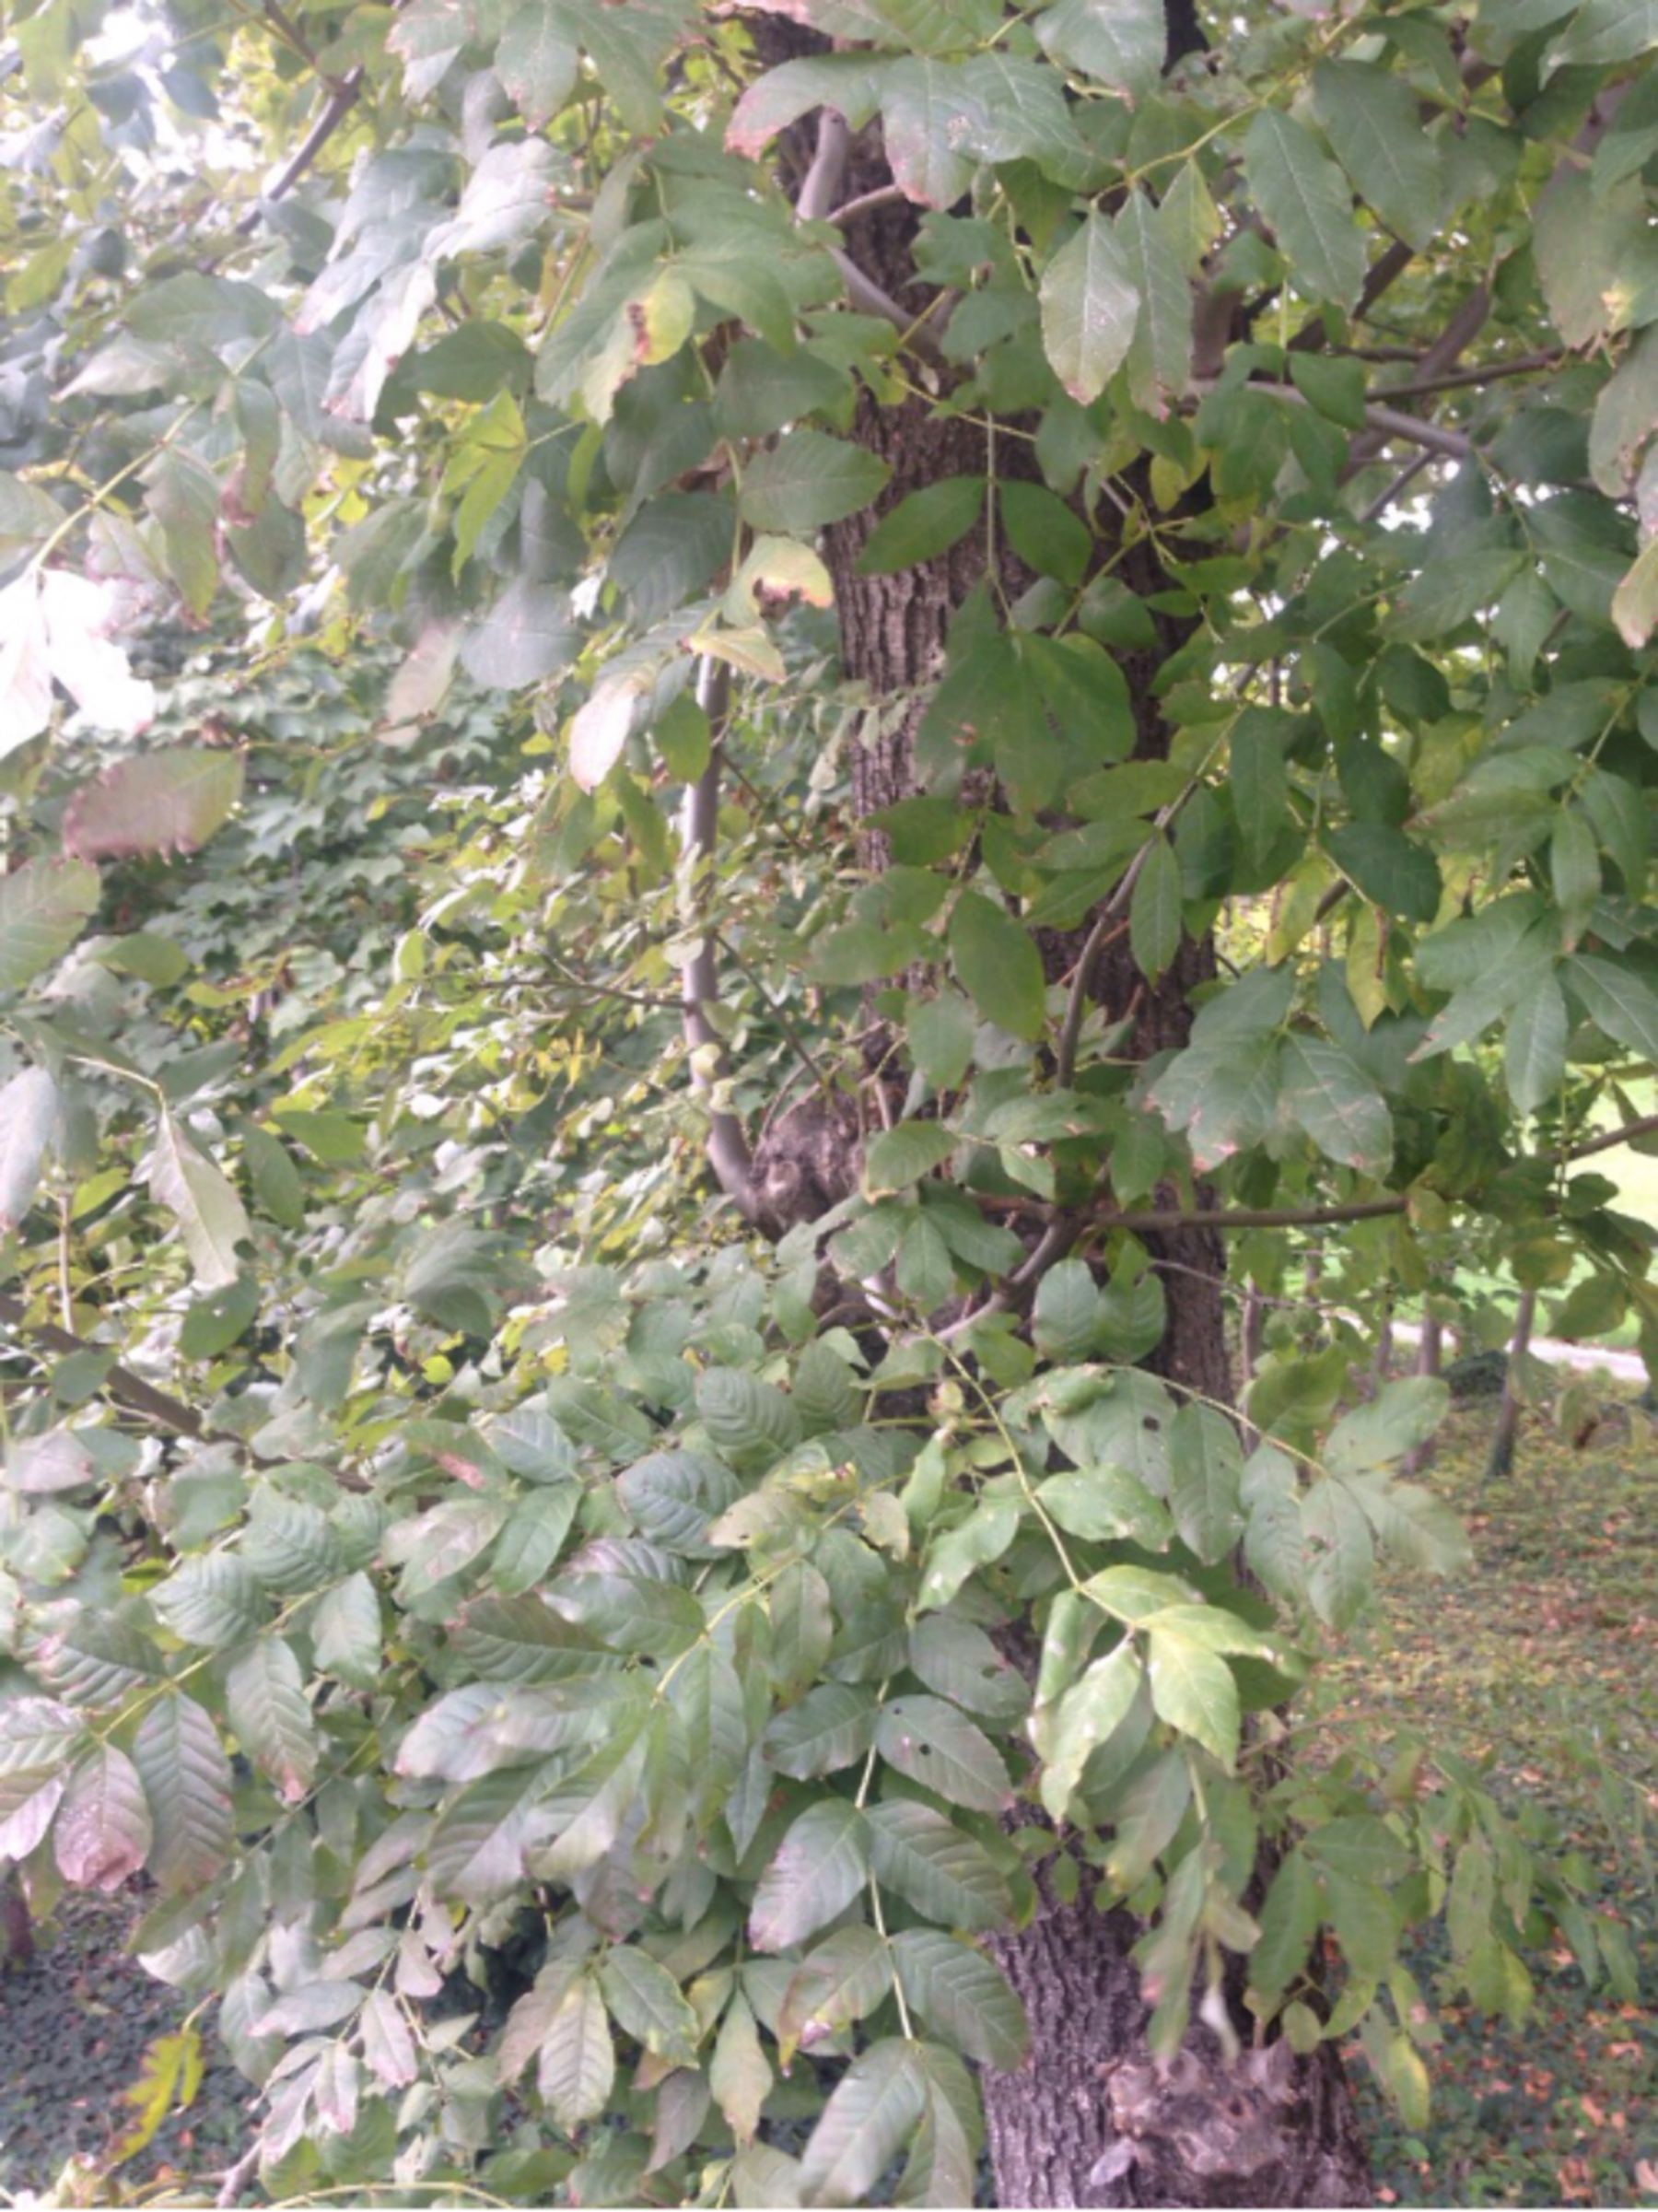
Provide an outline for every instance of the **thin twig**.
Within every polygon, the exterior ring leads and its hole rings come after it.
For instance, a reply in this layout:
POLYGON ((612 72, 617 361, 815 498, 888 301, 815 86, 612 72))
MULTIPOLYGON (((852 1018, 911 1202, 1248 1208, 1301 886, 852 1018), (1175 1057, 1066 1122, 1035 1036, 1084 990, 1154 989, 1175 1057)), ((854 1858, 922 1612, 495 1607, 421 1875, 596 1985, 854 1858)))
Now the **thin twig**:
POLYGON ((342 122, 358 101, 365 76, 360 64, 335 86, 313 126, 268 192, 234 226, 238 235, 250 235, 257 227, 265 206, 284 197, 301 179, 342 122))
POLYGON ((893 183, 862 193, 845 203, 823 218, 829 223, 841 228, 864 216, 889 205, 904 202, 908 198, 900 186, 893 183))
POLYGON ((1445 390, 1474 386, 1560 366, 1569 357, 1563 348, 1539 350, 1503 360, 1486 362, 1423 376, 1398 385, 1378 386, 1372 396, 1380 401, 1425 396, 1445 390))

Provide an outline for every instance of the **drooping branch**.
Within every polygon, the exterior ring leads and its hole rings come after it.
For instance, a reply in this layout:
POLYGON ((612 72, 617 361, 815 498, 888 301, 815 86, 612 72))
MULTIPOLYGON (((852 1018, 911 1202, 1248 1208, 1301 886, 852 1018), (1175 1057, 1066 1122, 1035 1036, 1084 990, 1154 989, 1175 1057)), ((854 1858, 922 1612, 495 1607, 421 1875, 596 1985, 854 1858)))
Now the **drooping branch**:
POLYGON ((301 179, 360 98, 365 74, 360 64, 335 85, 317 119, 268 192, 236 224, 238 235, 249 235, 257 228, 263 206, 284 197, 301 179))
MULTIPOLYGON (((759 1209, 750 1149, 738 1117, 711 1102, 718 1083, 730 1074, 725 1055, 706 1010, 718 1001, 715 937, 705 928, 683 970, 682 985, 683 1024, 693 1088, 705 1102, 708 1119, 706 1156, 717 1181, 750 1221, 757 1218, 759 1209)), ((702 776, 688 788, 682 813, 683 919, 693 927, 698 922, 715 863, 721 757, 730 708, 730 673, 724 663, 706 656, 698 666, 697 693, 713 731, 709 757, 702 776)))

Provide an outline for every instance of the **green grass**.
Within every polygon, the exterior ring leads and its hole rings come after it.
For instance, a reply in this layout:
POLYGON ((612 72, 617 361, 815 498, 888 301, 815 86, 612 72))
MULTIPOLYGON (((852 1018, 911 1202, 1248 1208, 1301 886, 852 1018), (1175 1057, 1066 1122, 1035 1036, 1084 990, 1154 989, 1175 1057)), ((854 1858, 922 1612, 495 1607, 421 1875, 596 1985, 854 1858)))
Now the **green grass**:
MULTIPOLYGON (((1643 1973, 1640 2004, 1622 2003, 1605 1987, 1588 1989, 1564 1945, 1528 1957, 1536 1994, 1530 2018, 1518 2028, 1442 2000, 1442 2045, 1431 2054, 1434 2106, 1427 2131, 1409 2135, 1355 2058, 1382 2203, 1658 2205, 1658 1909, 1647 1830, 1658 1807, 1658 1435, 1643 1415, 1620 1409, 1585 1450, 1575 1451, 1535 1419, 1524 1430, 1514 1475, 1502 1484, 1478 1487, 1491 1413, 1485 1405, 1454 1414, 1430 1479, 1462 1510, 1476 1549, 1473 1566, 1450 1585, 1399 1574, 1385 1580, 1381 1618, 1349 1662, 1355 1691, 1349 1720, 1361 1710, 1381 1735, 1400 1725, 1487 1763, 1499 1797, 1597 1867, 1596 1909, 1622 1922, 1643 1973)), ((1429 1991, 1446 1961, 1442 1938, 1416 1943, 1408 1961, 1429 1991)))

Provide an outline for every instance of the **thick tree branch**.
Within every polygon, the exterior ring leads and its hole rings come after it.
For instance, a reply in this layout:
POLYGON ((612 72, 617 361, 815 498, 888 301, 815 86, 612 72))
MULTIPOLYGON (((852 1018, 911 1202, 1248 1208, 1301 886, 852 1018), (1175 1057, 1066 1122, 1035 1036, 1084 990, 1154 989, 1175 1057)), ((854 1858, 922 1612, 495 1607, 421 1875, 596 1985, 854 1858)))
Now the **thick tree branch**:
MULTIPOLYGON (((683 916, 694 926, 715 863, 721 754, 730 708, 730 675, 725 664, 705 656, 699 667, 696 691, 714 732, 709 759, 703 775, 687 790, 682 815, 683 916)), ((682 985, 683 1022, 693 1088, 706 1103, 728 1071, 724 1052, 706 1009, 717 1001, 718 987, 714 936, 705 930, 684 969, 682 985)), ((757 1218, 759 1210, 750 1150, 738 1117, 708 1103, 707 1160, 718 1184, 751 1221, 757 1218)))
POLYGON ((1638 1118, 1566 1147, 1559 1157, 1570 1162, 1575 1162, 1629 1142, 1637 1138, 1658 1133, 1658 1113, 1638 1118))
MULTIPOLYGON (((109 1370, 101 1387, 111 1399, 169 1432, 198 1442, 217 1441, 240 1443, 227 1432, 210 1430, 192 1406, 150 1384, 119 1363, 109 1370)), ((84 1353, 105 1357, 107 1349, 53 1323, 29 1319, 25 1303, 9 1293, 0 1293, 0 1321, 24 1342, 61 1355, 84 1353)))

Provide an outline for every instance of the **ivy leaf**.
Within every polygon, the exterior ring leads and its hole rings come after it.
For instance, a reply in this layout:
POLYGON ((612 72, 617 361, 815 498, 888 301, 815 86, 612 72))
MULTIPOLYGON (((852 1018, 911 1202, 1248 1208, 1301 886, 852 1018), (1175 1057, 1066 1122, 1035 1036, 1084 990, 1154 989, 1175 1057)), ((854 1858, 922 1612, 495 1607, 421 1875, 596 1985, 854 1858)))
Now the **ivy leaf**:
POLYGON ((870 1866, 870 1835, 864 1813, 847 1800, 825 1799, 808 1808, 791 1825, 762 1877, 749 1919, 750 1937, 758 1950, 776 1952, 797 1945, 843 1911, 865 1884, 870 1866))
MULTIPOLYGON (((1079 229, 1050 261, 1042 277, 1039 293, 1044 343, 1048 357, 1065 390, 1084 406, 1096 400, 1129 352, 1141 308, 1127 256, 1112 225, 1092 209, 1079 229)), ((1064 11, 1066 1, 1039 21, 1045 27, 1064 11)))
POLYGON ((1363 282, 1366 263, 1362 235, 1355 222, 1347 181, 1309 130, 1280 111, 1267 106, 1257 112, 1244 139, 1245 170, 1258 205, 1303 294, 1312 300, 1330 300, 1347 309, 1355 303, 1363 282))

